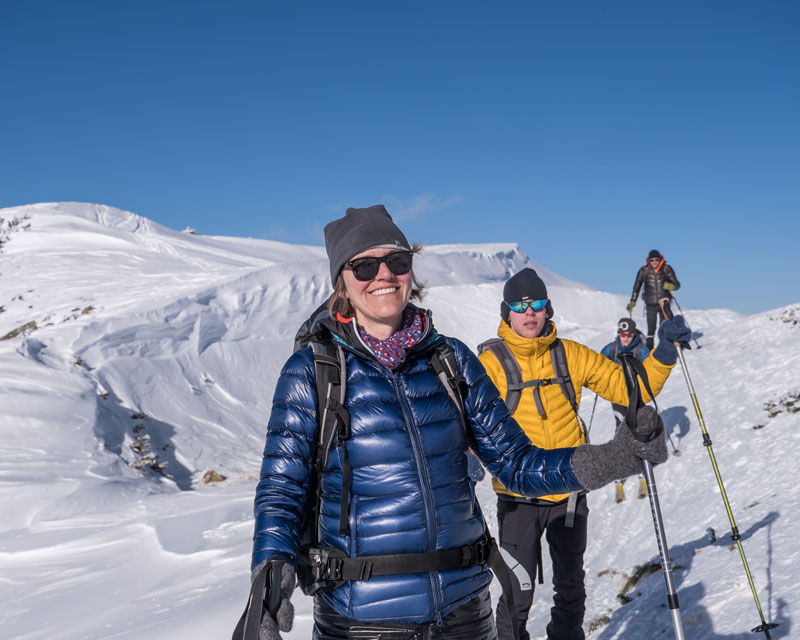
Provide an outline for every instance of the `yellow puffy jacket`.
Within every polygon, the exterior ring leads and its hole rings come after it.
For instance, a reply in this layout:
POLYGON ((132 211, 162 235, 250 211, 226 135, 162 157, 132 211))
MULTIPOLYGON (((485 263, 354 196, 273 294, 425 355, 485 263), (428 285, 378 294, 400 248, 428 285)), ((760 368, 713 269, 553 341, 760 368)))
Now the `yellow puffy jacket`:
MULTIPOLYGON (((531 389, 523 390, 519 404, 513 416, 534 445, 548 449, 579 446, 585 442, 585 436, 575 413, 558 384, 538 387, 545 416, 539 416, 531 389)), ((576 396, 576 403, 580 404, 582 388, 587 387, 603 398, 615 404, 627 405, 628 397, 622 367, 586 346, 570 340, 562 339, 568 368, 576 396)), ((543 336, 538 338, 525 338, 517 335, 505 321, 501 321, 498 333, 519 364, 523 380, 548 379, 555 377, 549 348, 558 336, 554 322, 548 321, 543 336)), ((674 365, 664 365, 650 354, 643 362, 654 394, 660 392, 674 365)), ((493 353, 488 350, 480 354, 479 358, 502 397, 506 398, 507 384, 502 366, 493 353)), ((541 497, 546 500, 557 502, 566 498, 568 493, 541 497)), ((511 495, 498 481, 493 478, 493 486, 496 492, 511 495)), ((649 394, 642 388, 643 401, 649 401, 649 394)))

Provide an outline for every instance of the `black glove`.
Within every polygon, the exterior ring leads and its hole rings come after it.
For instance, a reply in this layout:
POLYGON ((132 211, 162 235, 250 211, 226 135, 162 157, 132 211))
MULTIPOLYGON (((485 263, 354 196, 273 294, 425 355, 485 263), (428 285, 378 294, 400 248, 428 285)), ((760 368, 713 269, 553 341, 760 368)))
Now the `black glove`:
POLYGON ((262 569, 267 571, 266 584, 264 599, 264 612, 259 631, 259 640, 282 640, 279 631, 287 632, 292 629, 294 612, 290 599, 296 583, 295 568, 283 558, 277 557, 262 561, 252 572, 253 581, 262 569))
POLYGON ((687 342, 691 339, 692 333, 686 324, 682 315, 677 315, 670 319, 662 322, 658 330, 658 334, 659 342, 654 351, 653 356, 662 363, 667 365, 671 365, 675 363, 677 359, 677 351, 673 343, 678 342, 678 343, 687 342))
POLYGON ((637 412, 637 420, 636 435, 642 439, 652 438, 642 443, 634 434, 624 421, 618 425, 614 438, 609 442, 599 445, 582 445, 577 448, 573 456, 573 469, 578 480, 586 489, 597 489, 614 480, 622 479, 642 472, 642 458, 654 464, 664 463, 668 455, 662 419, 651 406, 643 406, 637 412))

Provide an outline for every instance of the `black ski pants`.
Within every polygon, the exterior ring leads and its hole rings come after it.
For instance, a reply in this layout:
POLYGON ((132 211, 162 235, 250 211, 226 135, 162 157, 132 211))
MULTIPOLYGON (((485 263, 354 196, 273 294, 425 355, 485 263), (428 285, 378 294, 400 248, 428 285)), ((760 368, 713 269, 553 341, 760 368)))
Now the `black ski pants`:
MULTIPOLYGON (((547 640, 584 640, 585 636, 582 626, 585 612, 585 592, 583 560, 587 539, 588 506, 585 494, 580 494, 577 501, 573 527, 566 527, 567 500, 556 504, 539 500, 534 503, 510 500, 498 497, 497 513, 499 529, 500 547, 512 573, 512 586, 520 629, 521 640, 531 640, 526 628, 530 608, 532 604, 542 535, 544 533, 552 560, 554 596, 550 622, 546 627, 547 640)), ((504 596, 500 598, 496 613, 498 640, 509 640, 513 637, 504 596)))
MULTIPOLYGON (((654 346, 656 331, 657 326, 663 321, 663 315, 659 304, 646 304, 647 331, 646 342, 647 346, 652 350, 654 346)), ((666 311, 670 312, 670 305, 667 300, 664 305, 666 311)))
POLYGON ((446 615, 440 625, 436 622, 420 625, 364 623, 350 619, 333 610, 326 602, 317 596, 314 600, 314 617, 313 640, 343 640, 347 639, 372 640, 498 640, 492 613, 490 594, 487 588, 483 593, 446 615))

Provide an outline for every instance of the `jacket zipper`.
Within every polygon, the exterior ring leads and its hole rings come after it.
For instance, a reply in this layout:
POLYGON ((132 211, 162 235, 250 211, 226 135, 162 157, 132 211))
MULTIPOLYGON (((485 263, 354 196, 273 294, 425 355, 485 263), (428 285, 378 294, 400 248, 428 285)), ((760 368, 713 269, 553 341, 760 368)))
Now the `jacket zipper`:
MULTIPOLYGON (((402 411, 405 423, 409 433, 417 464, 422 490, 426 520, 428 524, 428 547, 430 551, 435 551, 435 517, 433 513, 433 507, 434 501, 426 466, 422 454, 422 446, 418 431, 413 427, 414 423, 407 399, 394 372, 380 362, 368 349, 366 354, 361 353, 340 336, 334 335, 334 340, 340 343, 346 349, 358 355, 367 355, 374 364, 391 382, 402 411)), ((435 602, 436 621, 438 626, 443 625, 443 595, 433 572, 428 572, 431 589, 435 602)), ((426 322, 426 328, 418 343, 407 352, 407 360, 418 348, 421 352, 432 345, 430 324, 426 322)))
MULTIPOLYGON (((423 496, 423 501, 428 529, 428 551, 435 551, 436 529, 433 511, 433 495, 430 484, 430 480, 422 453, 422 445, 419 433, 414 423, 406 396, 396 376, 386 369, 392 380, 396 395, 399 401, 411 442, 417 464, 423 496)), ((438 623, 442 619, 443 599, 438 582, 432 572, 429 572, 429 579, 434 599, 434 605, 438 623)))

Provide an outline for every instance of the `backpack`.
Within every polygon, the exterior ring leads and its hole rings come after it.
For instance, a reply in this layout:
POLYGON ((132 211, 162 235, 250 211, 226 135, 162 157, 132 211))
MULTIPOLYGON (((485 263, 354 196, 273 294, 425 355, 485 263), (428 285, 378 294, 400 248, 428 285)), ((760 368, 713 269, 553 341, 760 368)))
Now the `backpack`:
MULTIPOLYGON (((578 403, 567 365, 565 348, 562 341, 557 337, 551 344, 549 350, 555 377, 547 379, 522 380, 522 373, 518 363, 502 338, 492 338, 478 345, 479 354, 487 350, 493 353, 503 368, 507 383, 507 390, 505 402, 512 417, 518 406, 523 389, 532 387, 534 399, 539 415, 546 418, 539 391, 539 387, 558 384, 574 412, 587 443, 589 439, 588 429, 578 412, 578 403)), ((571 528, 574 524, 577 502, 577 492, 570 492, 565 520, 565 527, 571 528)), ((539 568, 538 581, 543 584, 541 553, 541 546, 539 546, 537 562, 539 568)))
POLYGON ((564 345, 560 339, 556 338, 549 347, 555 377, 548 379, 536 379, 523 381, 520 366, 502 338, 494 338, 481 343, 478 347, 479 354, 487 350, 493 353, 501 365, 507 381, 507 392, 505 400, 509 413, 513 415, 518 406, 523 389, 533 387, 533 393, 538 413, 541 417, 546 417, 539 391, 540 387, 558 383, 564 395, 578 418, 581 428, 587 436, 585 426, 578 413, 578 406, 576 396, 569 372, 564 345))

